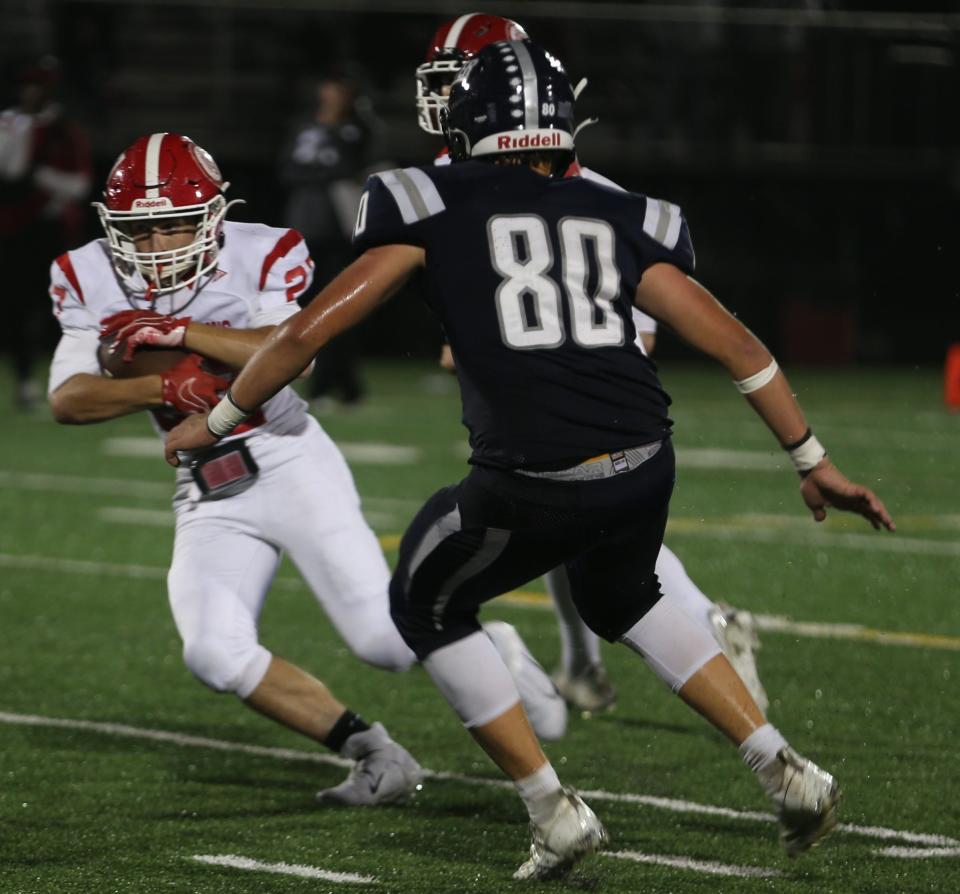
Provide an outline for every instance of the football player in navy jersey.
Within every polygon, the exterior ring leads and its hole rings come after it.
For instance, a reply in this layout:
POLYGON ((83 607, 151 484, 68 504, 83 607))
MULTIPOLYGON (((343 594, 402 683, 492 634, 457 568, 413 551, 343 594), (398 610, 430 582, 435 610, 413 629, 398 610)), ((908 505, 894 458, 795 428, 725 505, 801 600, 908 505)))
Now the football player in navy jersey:
MULTIPOLYGON (((418 126, 427 133, 441 136, 440 110, 446 108, 451 86, 460 69, 486 45, 502 40, 530 40, 524 28, 516 21, 492 14, 468 13, 443 22, 430 40, 425 60, 416 70, 416 101, 418 126)), ((770 704, 756 666, 755 652, 759 647, 759 638, 752 614, 723 603, 714 603, 691 579, 679 558, 664 543, 657 558, 656 573, 665 598, 672 600, 713 634, 764 714, 770 704)), ((615 707, 617 692, 604 667, 598 638, 582 620, 573 601, 566 571, 562 566, 549 571, 543 579, 555 607, 562 647, 562 659, 551 677, 562 695, 570 705, 590 714, 615 707)), ((648 355, 653 351, 657 322, 634 306, 632 319, 640 341, 648 355)), ((616 184, 575 160, 566 171, 568 177, 579 176, 620 190, 616 184)), ((444 343, 439 364, 452 373, 457 367, 448 343, 444 343)), ((451 163, 446 147, 433 161, 438 165, 451 163)))
POLYGON ((443 129, 455 164, 384 172, 370 179, 359 210, 354 240, 362 254, 306 309, 276 330, 243 369, 223 401, 209 414, 190 416, 167 439, 167 461, 178 464, 177 451, 209 446, 227 434, 304 367, 327 340, 361 320, 421 270, 458 362, 465 423, 470 432, 472 469, 463 481, 435 493, 418 513, 403 538, 391 588, 392 615, 404 638, 473 736, 512 781, 528 810, 534 834, 529 857, 514 877, 545 878, 563 874, 607 839, 601 822, 577 794, 563 787, 527 723, 512 677, 476 618, 481 603, 563 563, 578 610, 595 633, 634 649, 687 703, 728 734, 776 807, 786 853, 797 856, 817 842, 835 825, 839 788, 831 775, 797 754, 761 713, 711 634, 660 594, 655 569, 674 478, 668 399, 649 360, 635 344, 631 309, 636 304, 722 364, 790 456, 800 476, 801 497, 818 521, 830 506, 859 513, 878 529, 895 527, 880 499, 836 470, 809 428, 784 376, 763 344, 690 277, 694 255, 687 226, 677 207, 575 178, 561 178, 574 151, 574 95, 560 61, 533 43, 513 41, 490 45, 465 67, 454 85, 443 129))

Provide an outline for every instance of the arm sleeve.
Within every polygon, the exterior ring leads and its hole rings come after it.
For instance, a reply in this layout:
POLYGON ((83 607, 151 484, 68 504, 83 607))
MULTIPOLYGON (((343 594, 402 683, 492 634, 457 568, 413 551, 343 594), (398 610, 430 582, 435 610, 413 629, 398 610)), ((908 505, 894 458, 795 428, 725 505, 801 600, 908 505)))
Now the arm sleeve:
POLYGON ((48 393, 52 392, 72 376, 81 373, 96 375, 101 374, 97 356, 99 341, 99 322, 85 305, 81 286, 68 253, 57 258, 51 265, 51 280, 49 292, 53 306, 53 312, 62 330, 63 334, 54 354, 49 376, 48 393))
POLYGON ((52 303, 52 311, 63 332, 74 330, 90 330, 95 334, 99 334, 99 322, 86 306, 84 293, 69 252, 56 258, 50 268, 50 280, 49 293, 52 303))
POLYGON ((299 310, 297 299, 309 286, 313 278, 314 266, 303 238, 297 230, 286 230, 265 256, 261 269, 258 290, 252 311, 252 324, 253 328, 280 324, 299 310))
POLYGON ((55 350, 49 373, 48 394, 52 394, 61 385, 75 375, 83 373, 93 375, 102 375, 97 356, 99 341, 97 332, 86 330, 70 330, 64 332, 55 350))

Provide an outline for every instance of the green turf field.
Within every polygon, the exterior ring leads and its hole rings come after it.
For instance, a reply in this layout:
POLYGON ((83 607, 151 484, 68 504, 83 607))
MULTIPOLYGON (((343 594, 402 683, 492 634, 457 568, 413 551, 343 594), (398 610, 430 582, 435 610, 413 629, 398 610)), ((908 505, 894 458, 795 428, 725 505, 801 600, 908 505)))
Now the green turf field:
MULTIPOLYGON (((268 647, 315 672, 369 720, 378 719, 432 771, 458 776, 430 779, 413 803, 367 811, 318 807, 312 793, 345 775, 318 747, 203 689, 181 665, 177 637, 166 606, 164 575, 170 547, 168 470, 157 449, 130 456, 152 435, 145 417, 82 428, 58 427, 45 415, 4 413, 0 445, 0 892, 316 892, 362 890, 403 894, 520 891, 510 879, 528 844, 524 810, 462 729, 420 670, 396 677, 363 666, 349 656, 291 567, 285 566, 264 611, 261 637, 268 647), (311 878, 199 862, 203 855, 301 866, 335 875, 311 878)), ((878 489, 900 526, 897 535, 875 533, 861 520, 833 516, 820 527, 806 518, 795 483, 767 433, 718 371, 666 367, 662 377, 675 398, 679 477, 667 539, 705 592, 763 615, 811 623, 764 633, 759 667, 773 702, 770 716, 796 747, 839 776, 845 792, 840 829, 821 847, 794 863, 781 856, 763 796, 733 748, 672 697, 637 658, 622 648, 606 647, 605 657, 621 696, 615 712, 591 719, 572 717, 566 739, 547 748, 564 781, 585 791, 611 833, 610 847, 552 890, 638 892, 804 892, 952 892, 960 890, 960 831, 957 686, 960 681, 960 518, 957 464, 960 418, 942 412, 937 372, 797 373, 792 378, 819 436, 842 469, 878 489)), ((370 369, 371 400, 358 411, 321 420, 349 454, 369 517, 392 557, 398 535, 426 495, 463 475, 465 439, 453 384, 424 364, 370 369), (412 449, 372 451, 370 443, 412 449)), ((554 618, 537 596, 495 602, 487 613, 513 622, 549 670, 560 653, 554 618)))

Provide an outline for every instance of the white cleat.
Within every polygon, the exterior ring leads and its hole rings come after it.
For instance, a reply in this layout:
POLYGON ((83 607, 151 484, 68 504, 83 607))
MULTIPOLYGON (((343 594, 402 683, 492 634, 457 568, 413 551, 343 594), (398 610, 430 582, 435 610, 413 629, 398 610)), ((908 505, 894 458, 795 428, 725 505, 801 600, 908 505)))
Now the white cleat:
POLYGON ((564 737, 567 721, 567 707, 550 678, 533 656, 514 627, 504 621, 489 621, 482 625, 507 667, 515 682, 526 713, 538 738, 544 741, 554 741, 564 737))
POLYGON ((724 653, 734 668, 761 711, 765 716, 769 705, 769 700, 758 674, 755 653, 760 647, 756 623, 750 612, 734 608, 726 603, 721 602, 715 604, 708 614, 716 638, 724 653))
POLYGON ((600 848, 608 839, 605 828, 590 807, 572 790, 565 788, 552 818, 542 827, 531 824, 532 841, 530 849, 530 858, 514 873, 513 878, 518 880, 559 878, 565 875, 580 861, 600 848))
POLYGON ((382 724, 377 722, 368 730, 351 735, 344 744, 341 754, 356 761, 345 780, 337 786, 319 791, 316 796, 319 801, 350 806, 370 806, 400 801, 422 788, 423 772, 419 764, 405 749, 390 738, 382 724))
POLYGON ((592 714, 615 709, 617 693, 602 664, 591 664, 579 673, 573 674, 563 668, 559 668, 552 674, 552 679, 557 689, 569 705, 587 714, 592 714))
POLYGON ((794 858, 813 847, 836 826, 840 795, 839 785, 833 776, 790 748, 785 746, 777 755, 778 761, 760 775, 760 781, 775 807, 780 825, 780 840, 788 856, 794 858))

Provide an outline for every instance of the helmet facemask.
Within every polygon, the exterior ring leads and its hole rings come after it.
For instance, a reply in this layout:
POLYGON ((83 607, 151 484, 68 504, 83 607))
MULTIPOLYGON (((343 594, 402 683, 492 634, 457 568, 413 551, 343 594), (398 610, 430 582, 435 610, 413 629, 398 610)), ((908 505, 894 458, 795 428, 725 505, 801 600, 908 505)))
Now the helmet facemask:
POLYGON ((174 292, 200 279, 216 267, 219 253, 223 220, 229 206, 223 195, 217 195, 205 203, 176 207, 167 199, 150 200, 152 204, 164 206, 147 211, 142 207, 124 211, 108 209, 103 203, 94 203, 104 228, 117 273, 131 292, 142 292, 146 282, 146 291, 152 296, 174 292), (194 238, 186 246, 160 251, 144 251, 137 248, 136 235, 162 222, 194 224, 194 238))
POLYGON ((454 49, 443 49, 436 52, 434 58, 420 65, 416 70, 416 101, 418 116, 418 123, 421 129, 428 133, 439 136, 443 134, 440 118, 440 110, 447 108, 449 89, 468 59, 468 55, 462 51, 454 49))

